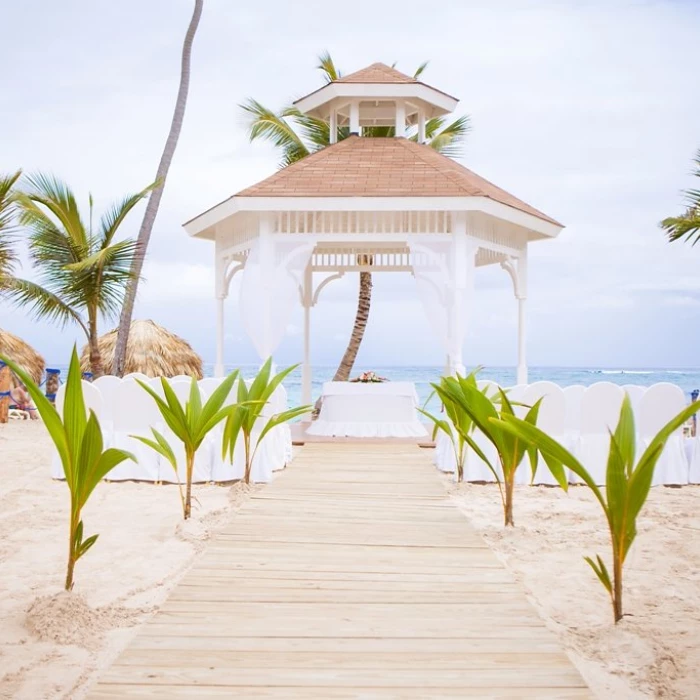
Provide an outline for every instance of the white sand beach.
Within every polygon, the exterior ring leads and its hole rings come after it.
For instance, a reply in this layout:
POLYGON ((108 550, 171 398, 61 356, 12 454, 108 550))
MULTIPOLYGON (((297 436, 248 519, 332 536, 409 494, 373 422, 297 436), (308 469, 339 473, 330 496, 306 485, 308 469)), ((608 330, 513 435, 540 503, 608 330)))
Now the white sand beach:
POLYGON ((638 522, 638 535, 625 564, 624 601, 626 616, 617 626, 613 626, 609 597, 582 556, 599 554, 609 562, 610 548, 605 520, 599 506, 586 487, 572 487, 567 495, 558 488, 517 486, 514 498, 515 529, 502 527, 502 511, 496 484, 448 484, 456 503, 525 588, 532 602, 561 642, 598 698, 698 698, 700 692, 700 488, 693 486, 680 488, 654 487, 638 522))
MULTIPOLYGON (((41 423, 12 423, 0 427, 0 477, 4 486, 0 504, 0 552, 3 563, 0 603, 3 624, 0 633, 0 698, 83 698, 89 686, 127 644, 138 628, 155 611, 217 527, 224 523, 248 496, 238 487, 197 486, 193 519, 183 526, 177 494, 172 487, 130 483, 101 485, 83 515, 88 533, 100 532, 98 544, 77 566, 75 592, 68 597, 61 592, 65 564, 67 488, 46 475, 51 443, 41 423)), ((568 496, 558 489, 519 487, 515 499, 516 529, 504 529, 495 485, 453 485, 443 476, 459 507, 526 589, 532 602, 563 644, 598 697, 645 698, 691 698, 700 696, 700 671, 697 662, 700 645, 700 546, 699 531, 700 488, 654 488, 640 522, 640 533, 626 565, 626 619, 616 627, 612 626, 609 599, 581 557, 585 554, 608 554, 606 532, 598 507, 584 488, 573 488, 568 496)))
POLYGON ((41 422, 12 422, 0 426, 0 480, 3 486, 0 502, 0 559, 3 563, 0 584, 0 698, 32 700, 59 698, 80 699, 100 671, 107 667, 134 635, 138 627, 164 600, 214 530, 248 497, 242 487, 196 486, 194 492, 192 520, 184 523, 176 487, 133 483, 102 483, 91 498, 83 514, 86 534, 101 533, 95 547, 77 564, 74 593, 61 593, 65 568, 69 495, 66 486, 47 477, 52 444, 41 422))

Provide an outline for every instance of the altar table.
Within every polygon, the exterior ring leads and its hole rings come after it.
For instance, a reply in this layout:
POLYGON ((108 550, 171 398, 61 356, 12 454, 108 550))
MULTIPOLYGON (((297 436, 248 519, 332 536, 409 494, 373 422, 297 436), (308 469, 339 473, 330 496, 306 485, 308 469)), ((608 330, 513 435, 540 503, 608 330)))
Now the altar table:
POLYGON ((328 382, 323 385, 322 396, 322 405, 319 417, 306 431, 309 435, 327 436, 377 438, 390 437, 425 437, 427 432, 419 420, 416 408, 419 404, 414 384, 409 382, 360 383, 344 382, 328 382))

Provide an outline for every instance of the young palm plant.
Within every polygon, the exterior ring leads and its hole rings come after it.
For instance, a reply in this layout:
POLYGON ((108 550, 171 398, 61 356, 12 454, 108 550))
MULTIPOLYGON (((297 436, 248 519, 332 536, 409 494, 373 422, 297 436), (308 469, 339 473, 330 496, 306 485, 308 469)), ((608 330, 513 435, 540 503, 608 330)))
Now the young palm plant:
POLYGON ((299 365, 294 365, 272 376, 272 361, 270 357, 265 363, 248 388, 242 378, 238 383, 238 392, 237 403, 232 406, 224 426, 223 445, 223 456, 233 462, 234 452, 239 436, 243 439, 245 458, 244 483, 249 484, 254 459, 258 448, 267 434, 274 428, 310 411, 313 406, 301 406, 272 415, 255 436, 256 428, 264 419, 264 411, 275 390, 281 383, 299 365))
MULTIPOLYGON (((229 407, 222 408, 239 374, 236 370, 226 378, 203 405, 199 387, 196 380, 192 377, 189 398, 183 406, 165 377, 161 379, 164 399, 160 397, 154 389, 144 382, 137 380, 144 390, 148 392, 156 403, 165 422, 173 433, 183 444, 185 455, 186 484, 184 495, 179 475, 178 484, 183 510, 183 516, 186 521, 191 516, 191 494, 195 457, 196 453, 211 430, 229 414, 229 407)), ((166 459, 178 475, 178 464, 173 449, 162 434, 152 427, 153 440, 140 436, 131 436, 148 446, 166 459)))
POLYGON ((89 347, 91 371, 96 378, 104 372, 98 341, 98 321, 100 315, 115 316, 120 309, 126 286, 132 277, 131 263, 137 249, 136 242, 130 239, 116 241, 116 234, 129 212, 152 190, 151 186, 136 194, 125 197, 104 214, 97 227, 93 229, 91 196, 89 218, 87 222, 81 216, 75 196, 67 185, 52 177, 40 174, 25 178, 25 187, 16 196, 20 222, 29 230, 29 253, 34 266, 40 271, 40 283, 14 278, 6 293, 15 302, 30 309, 35 315, 63 324, 76 322, 86 335, 89 347))
MULTIPOLYGON (((610 533, 612 548, 612 576, 600 555, 584 557, 610 596, 615 624, 623 617, 623 565, 637 534, 636 522, 649 493, 656 464, 670 435, 700 409, 700 402, 696 402, 681 412, 661 429, 637 461, 635 452, 636 434, 633 413, 629 397, 625 395, 616 429, 610 436, 610 446, 607 464, 605 494, 600 489, 583 465, 560 444, 534 425, 511 415, 492 420, 493 424, 537 450, 543 457, 553 474, 561 473, 565 465, 590 488, 605 514, 610 533)), ((560 482, 565 491, 568 484, 560 482)))
POLYGON ((57 449, 71 496, 69 536, 69 551, 65 585, 66 591, 73 588, 74 571, 76 563, 96 542, 98 534, 85 538, 81 513, 91 494, 102 479, 116 466, 127 459, 133 459, 133 455, 125 451, 112 448, 105 450, 99 421, 92 409, 88 417, 83 396, 80 365, 77 351, 74 346, 67 379, 63 415, 61 416, 28 374, 9 358, 0 356, 26 387, 57 449))
MULTIPOLYGON (((443 404, 447 419, 435 416, 424 408, 418 409, 420 413, 432 421, 434 425, 432 439, 435 440, 437 433, 441 431, 446 434, 452 445, 456 463, 456 482, 462 482, 464 475, 464 465, 466 458, 468 444, 463 436, 472 434, 475 427, 474 423, 466 412, 457 409, 454 403, 443 404), (459 423, 459 430, 455 427, 459 423)), ((477 388, 476 372, 472 372, 463 380, 477 388)), ((437 393, 434 391, 426 403, 437 393)))
MULTIPOLYGON (((525 441, 506 430, 501 419, 507 416, 515 417, 513 406, 504 391, 499 388, 497 396, 491 398, 479 390, 475 381, 462 377, 444 377, 439 384, 432 385, 447 409, 458 418, 454 425, 460 436, 486 464, 497 482, 503 506, 505 526, 514 526, 513 507, 513 498, 516 472, 526 453, 528 454, 533 478, 537 468, 538 457, 537 450, 525 441), (465 427, 472 425, 487 438, 495 447, 499 461, 499 465, 492 464, 465 427)), ((531 425, 536 425, 540 405, 539 401, 527 410, 524 422, 531 425)), ((566 484, 566 479, 563 468, 555 466, 551 471, 559 483, 566 484)))

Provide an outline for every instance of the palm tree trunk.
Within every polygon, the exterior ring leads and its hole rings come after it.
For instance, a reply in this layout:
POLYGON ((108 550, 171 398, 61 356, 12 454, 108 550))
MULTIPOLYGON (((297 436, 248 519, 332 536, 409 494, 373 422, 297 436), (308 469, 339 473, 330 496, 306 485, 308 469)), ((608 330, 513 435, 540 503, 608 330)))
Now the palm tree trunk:
MULTIPOLYGON (((351 338, 332 381, 348 381, 354 365, 364 334, 367 324, 371 305, 372 277, 370 272, 360 272, 360 280, 357 309, 351 338)), ((318 416, 321 406, 322 399, 320 396, 314 407, 314 416, 318 416)))
POLYGON ((112 370, 113 374, 119 376, 123 375, 128 340, 138 285, 154 223, 157 215, 168 172, 172 161, 182 127, 189 89, 191 54, 193 42, 203 9, 203 0, 195 0, 194 11, 183 44, 180 81, 176 103, 170 129, 156 174, 157 187, 150 195, 138 237, 138 249, 132 263, 133 278, 128 286, 121 314, 112 370))
POLYGON ((333 381, 347 381, 352 371, 367 325, 371 304, 372 280, 371 272, 360 272, 360 282, 357 311, 351 336, 349 343, 338 368, 333 378, 333 381))
POLYGON ((90 369, 94 379, 96 379, 104 374, 104 370, 99 345, 97 330, 96 310, 94 313, 90 312, 88 325, 89 329, 88 341, 90 369))

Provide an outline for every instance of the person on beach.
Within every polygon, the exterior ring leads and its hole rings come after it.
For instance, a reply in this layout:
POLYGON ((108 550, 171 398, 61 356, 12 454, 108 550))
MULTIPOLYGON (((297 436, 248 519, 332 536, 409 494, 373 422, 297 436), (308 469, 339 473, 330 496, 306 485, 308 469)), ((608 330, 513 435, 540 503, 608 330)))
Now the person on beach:
POLYGON ((32 421, 38 419, 37 411, 33 404, 29 395, 24 386, 20 384, 10 390, 10 399, 12 404, 19 410, 27 413, 32 421))

